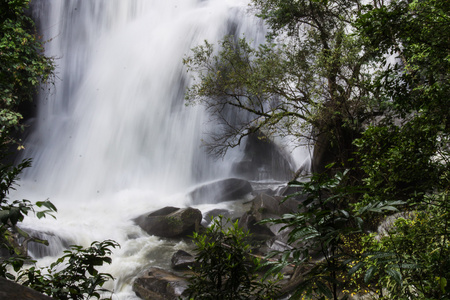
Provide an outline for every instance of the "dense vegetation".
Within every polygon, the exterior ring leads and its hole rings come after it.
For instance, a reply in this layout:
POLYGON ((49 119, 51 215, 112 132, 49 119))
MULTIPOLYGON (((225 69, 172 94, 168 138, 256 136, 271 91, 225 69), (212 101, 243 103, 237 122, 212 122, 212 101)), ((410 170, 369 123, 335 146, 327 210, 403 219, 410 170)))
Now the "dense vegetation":
MULTIPOLYGON (((22 118, 20 107, 35 96, 40 84, 51 81, 53 72, 53 61, 43 55, 42 43, 34 31, 34 22, 24 13, 28 6, 28 1, 0 1, 0 8, 0 136, 0 176, 1 180, 0 191, 0 218, 1 248, 22 257, 26 254, 26 247, 19 245, 15 240, 15 236, 31 239, 28 235, 16 226, 30 211, 34 211, 34 207, 28 200, 20 200, 10 201, 8 197, 9 191, 14 189, 14 183, 23 169, 30 166, 30 161, 26 160, 14 167, 8 164, 11 150, 20 150, 22 146, 16 137, 16 133, 23 129, 22 118)), ((39 218, 56 210, 49 201, 37 202, 37 206, 43 206, 47 209, 36 214, 39 218)), ((20 260, 16 260, 15 265, 18 269, 21 265, 20 260)), ((3 262, 1 275, 6 275, 3 262)))
POLYGON ((1 101, 0 106, 0 136, 2 143, 11 142, 13 130, 21 128, 21 123, 22 115, 18 108, 25 102, 30 101, 36 95, 37 89, 41 83, 51 82, 53 75, 53 63, 51 59, 43 55, 43 43, 35 31, 34 22, 24 12, 28 7, 28 0, 7 1, 5 0, 0 2, 0 97, 1 101))
POLYGON ((196 262, 192 267, 193 275, 190 279, 189 292, 189 298, 194 299, 251 299, 255 300, 272 299, 277 293, 278 289, 276 284, 278 279, 278 275, 270 280, 263 280, 259 275, 262 264, 261 259, 252 255, 252 248, 249 243, 249 232, 240 228, 237 221, 233 223, 229 220, 219 217, 214 220, 205 233, 200 234, 194 233, 193 237, 196 248, 196 262))
POLYGON ((450 2, 435 0, 412 1, 406 0, 381 1, 335 0, 253 0, 252 5, 271 30, 266 43, 255 47, 243 38, 228 36, 216 47, 208 42, 193 49, 193 54, 184 60, 188 70, 194 73, 197 80, 189 89, 186 97, 188 101, 202 103, 222 124, 222 131, 211 139, 210 149, 220 155, 238 144, 250 133, 261 131, 270 136, 296 136, 299 145, 307 141, 314 144, 313 175, 308 183, 291 182, 309 197, 300 207, 299 213, 272 220, 293 229, 289 240, 296 249, 283 254, 278 262, 270 264, 274 272, 293 262, 303 274, 304 280, 293 296, 338 299, 358 293, 388 299, 448 299, 450 295, 450 252, 449 229, 450 147, 449 143, 450 123, 449 81, 450 59, 450 2), (322 260, 312 260, 311 253, 321 253, 322 260), (384 231, 376 231, 380 223, 385 223, 384 231), (231 112, 246 112, 237 118, 231 112))

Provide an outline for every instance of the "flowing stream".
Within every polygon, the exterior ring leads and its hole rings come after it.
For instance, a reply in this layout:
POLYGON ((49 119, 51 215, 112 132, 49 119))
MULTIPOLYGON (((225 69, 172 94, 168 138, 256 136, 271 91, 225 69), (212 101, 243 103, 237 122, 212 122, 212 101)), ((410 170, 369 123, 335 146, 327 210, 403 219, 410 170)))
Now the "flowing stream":
POLYGON ((187 247, 184 243, 168 242, 145 234, 130 220, 139 215, 168 205, 181 207, 186 205, 186 190, 200 182, 228 176, 231 162, 239 152, 231 153, 223 160, 213 161, 202 151, 201 142, 205 126, 213 126, 200 106, 184 106, 184 91, 190 80, 181 60, 192 48, 206 40, 213 42, 230 33, 246 36, 257 43, 265 37, 261 23, 248 10, 247 0, 34 0, 34 11, 45 40, 47 55, 55 58, 57 77, 54 86, 49 86, 39 100, 37 117, 31 122, 33 129, 26 141, 24 156, 33 158, 33 166, 24 173, 15 197, 28 199, 33 202, 48 199, 58 207, 57 219, 48 218, 39 220, 27 216, 24 227, 46 233, 51 245, 38 263, 44 266, 61 254, 67 243, 87 246, 93 241, 112 239, 120 243, 121 248, 114 251, 113 263, 101 270, 118 278, 107 288, 114 289, 116 299, 136 299, 129 283, 145 267, 171 258, 167 256, 177 249, 187 247))

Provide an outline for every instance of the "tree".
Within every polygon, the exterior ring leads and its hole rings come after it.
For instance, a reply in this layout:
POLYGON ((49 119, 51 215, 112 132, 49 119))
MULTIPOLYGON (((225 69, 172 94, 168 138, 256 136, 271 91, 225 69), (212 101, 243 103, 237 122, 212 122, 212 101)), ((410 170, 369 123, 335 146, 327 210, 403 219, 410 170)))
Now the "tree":
POLYGON ((357 142, 361 167, 366 175, 366 181, 374 193, 384 193, 383 197, 421 200, 419 195, 448 188, 449 156, 449 112, 449 81, 450 59, 448 51, 450 42, 446 34, 450 28, 449 17, 450 5, 444 1, 430 1, 417 2, 401 1, 393 1, 388 5, 377 7, 369 5, 365 8, 365 12, 358 21, 359 34, 365 37, 369 49, 379 49, 371 54, 373 59, 380 60, 389 67, 375 76, 373 80, 388 100, 383 104, 386 108, 382 119, 372 125, 357 142), (397 61, 387 61, 388 54, 396 55, 397 61))
POLYGON ((377 123, 371 125, 355 143, 364 177, 363 181, 368 190, 360 202, 360 206, 386 199, 402 199, 405 203, 403 218, 399 218, 378 241, 372 236, 368 236, 367 250, 359 266, 365 266, 365 281, 374 283, 386 290, 388 299, 445 299, 449 297, 448 281, 449 249, 448 233, 449 217, 448 195, 450 184, 449 168, 450 156, 449 98, 450 42, 446 33, 450 28, 450 4, 445 1, 406 1, 398 0, 379 6, 368 5, 357 24, 359 31, 371 48, 380 50, 372 56, 387 64, 387 68, 374 77, 374 83, 379 86, 386 98, 384 118, 377 123), (388 61, 388 55, 395 55, 397 59, 388 61))
POLYGON ((338 299, 347 282, 345 281, 347 268, 343 262, 353 255, 344 248, 344 237, 353 234, 361 233, 361 218, 347 209, 347 199, 357 191, 348 189, 345 183, 348 179, 348 173, 338 173, 331 178, 324 174, 313 176, 309 182, 290 182, 291 187, 299 188, 301 192, 295 193, 285 198, 295 197, 299 194, 308 196, 306 200, 300 203, 298 212, 291 214, 284 215, 280 218, 270 219, 262 221, 284 225, 280 230, 289 229, 288 242, 293 248, 282 252, 274 251, 268 257, 279 257, 278 261, 268 261, 267 265, 272 266, 267 272, 278 271, 288 265, 295 265, 297 276, 303 279, 297 286, 292 296, 293 299, 304 299, 305 296, 320 299, 338 299))
POLYGON ((353 156, 354 147, 352 142, 361 132, 365 123, 377 114, 378 108, 370 102, 376 92, 370 84, 371 73, 368 53, 362 46, 362 39, 353 33, 353 24, 362 6, 358 1, 256 1, 252 3, 272 30, 266 43, 254 48, 244 39, 226 37, 220 44, 218 53, 208 42, 193 49, 193 54, 184 60, 189 70, 197 75, 198 82, 192 85, 186 95, 188 101, 202 103, 223 125, 222 129, 211 141, 212 149, 222 155, 228 147, 236 147, 245 136, 260 129, 269 135, 295 135, 299 144, 304 137, 311 138, 315 146, 314 161, 315 171, 322 172, 330 157, 341 166, 348 166, 353 156), (238 120, 230 111, 246 111, 238 120))
POLYGON ((413 212, 405 213, 395 221, 388 231, 377 238, 373 234, 366 236, 363 250, 363 254, 358 263, 351 273, 362 269, 365 283, 371 285, 373 292, 387 299, 449 299, 450 291, 448 284, 450 261, 449 257, 450 253, 448 205, 448 194, 439 194, 429 199, 433 204, 427 203, 413 212))
POLYGON ((259 259, 251 255, 251 246, 245 241, 249 238, 249 233, 244 231, 238 226, 238 222, 228 224, 229 220, 224 221, 221 216, 213 221, 212 225, 202 234, 195 232, 193 236, 196 247, 196 256, 195 263, 192 268, 194 273, 190 280, 189 289, 191 299, 273 299, 277 290, 275 282, 268 281, 266 282, 258 277, 258 269, 261 264, 259 259))

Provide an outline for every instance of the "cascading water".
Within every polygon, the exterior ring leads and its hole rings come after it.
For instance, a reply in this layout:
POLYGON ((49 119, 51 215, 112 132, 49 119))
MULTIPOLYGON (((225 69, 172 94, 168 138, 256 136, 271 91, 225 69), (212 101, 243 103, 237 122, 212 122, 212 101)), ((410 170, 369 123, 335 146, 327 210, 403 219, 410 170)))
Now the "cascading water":
MULTIPOLYGON (((190 82, 182 65, 182 58, 194 46, 206 40, 213 42, 230 33, 243 34, 258 42, 264 35, 257 20, 246 12, 247 0, 70 0, 60 1, 34 0, 34 10, 38 15, 40 28, 48 42, 46 46, 47 54, 55 58, 57 79, 54 88, 40 99, 37 116, 33 123, 33 132, 26 141, 24 156, 33 158, 33 166, 22 177, 20 187, 13 197, 39 201, 48 198, 58 207, 57 219, 36 220, 27 216, 24 227, 48 234, 46 238, 52 242, 45 255, 58 256, 66 243, 88 246, 94 240, 114 239, 121 244, 121 249, 114 252, 113 264, 102 270, 118 278, 113 288, 118 299, 135 299, 129 285, 133 277, 142 269, 155 261, 161 247, 168 246, 157 238, 145 235, 131 220, 135 216, 167 205, 184 206, 186 189, 200 181, 228 176, 230 164, 225 161, 214 162, 203 153, 200 146, 206 117, 201 107, 185 107, 183 100, 185 87, 190 82)), ((47 257, 38 262, 44 265, 55 259, 47 257)), ((183 245, 169 245, 174 249, 183 245)))

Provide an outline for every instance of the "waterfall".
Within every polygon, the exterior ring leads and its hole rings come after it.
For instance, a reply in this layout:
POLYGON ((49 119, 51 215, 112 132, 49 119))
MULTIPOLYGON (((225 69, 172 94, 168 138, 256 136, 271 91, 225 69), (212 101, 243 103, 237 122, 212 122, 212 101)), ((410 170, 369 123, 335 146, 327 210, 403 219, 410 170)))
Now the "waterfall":
MULTIPOLYGON (((169 247, 157 238, 147 236, 130 220, 135 216, 167 205, 184 206, 186 189, 202 181, 227 176, 230 166, 226 158, 222 161, 213 161, 202 151, 201 143, 208 117, 200 106, 184 106, 184 91, 190 80, 182 64, 182 58, 195 46, 206 40, 213 42, 232 32, 240 35, 244 34, 256 42, 264 37, 260 22, 248 11, 248 1, 234 0, 34 0, 33 6, 40 30, 44 36, 46 54, 54 58, 56 67, 56 81, 41 92, 36 119, 30 121, 33 129, 25 142, 24 156, 33 158, 33 166, 24 173, 18 189, 11 197, 29 199, 33 202, 49 198, 59 210, 55 219, 49 218, 38 220, 27 216, 24 226, 51 240, 51 248, 46 255, 56 256, 69 244, 87 245, 96 240, 114 239, 121 244, 121 249, 114 252, 113 264, 101 271, 111 273, 117 280, 113 288, 120 299, 135 299, 129 285, 133 277, 143 268, 165 253, 160 247, 169 247)), ((43 257, 37 262, 43 266, 55 258, 43 257)), ((184 245, 168 245, 175 249, 184 245)))
POLYGON ((34 166, 26 175, 27 179, 33 180, 45 194, 50 196, 61 194, 87 198, 103 193, 120 191, 125 188, 146 186, 161 192, 175 189, 181 189, 193 184, 193 179, 213 177, 218 174, 226 172, 221 165, 215 164, 201 153, 201 135, 206 119, 200 107, 185 107, 183 101, 184 92, 188 79, 182 65, 182 58, 191 48, 205 40, 214 41, 228 33, 231 27, 237 26, 239 31, 248 31, 256 26, 241 21, 250 18, 243 9, 246 5, 240 1, 122 1, 80 1, 51 1, 50 16, 42 27, 47 39, 51 39, 47 46, 57 65, 57 82, 52 94, 41 100, 35 133, 28 141, 26 156, 33 157, 34 166), (202 164, 201 168, 192 164, 202 164))

